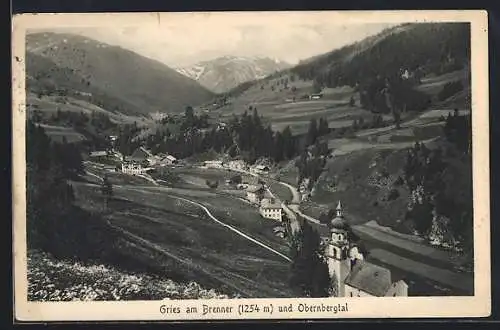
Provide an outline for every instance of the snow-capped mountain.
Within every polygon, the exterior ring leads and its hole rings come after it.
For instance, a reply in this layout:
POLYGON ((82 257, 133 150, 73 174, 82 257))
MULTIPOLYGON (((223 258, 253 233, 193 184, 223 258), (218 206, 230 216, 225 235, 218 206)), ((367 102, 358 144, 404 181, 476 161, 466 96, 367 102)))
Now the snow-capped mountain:
POLYGON ((225 56, 211 60, 201 62, 189 67, 177 68, 178 72, 188 77, 197 81, 203 86, 212 91, 219 93, 225 92, 245 82, 263 78, 277 71, 290 67, 290 64, 280 60, 263 57, 247 57, 225 56))

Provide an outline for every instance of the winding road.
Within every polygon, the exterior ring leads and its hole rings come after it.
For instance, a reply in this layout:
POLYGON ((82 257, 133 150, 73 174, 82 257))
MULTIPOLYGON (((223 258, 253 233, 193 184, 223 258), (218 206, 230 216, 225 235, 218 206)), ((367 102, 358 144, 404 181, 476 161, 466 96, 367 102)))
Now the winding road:
MULTIPOLYGON (((238 235, 255 244, 256 244, 274 254, 290 262, 292 261, 290 258, 276 250, 256 239, 246 234, 232 226, 225 223, 214 216, 207 207, 195 201, 185 198, 169 194, 167 194, 169 197, 184 201, 200 208, 206 213, 211 220, 224 227, 230 230, 238 235)), ((116 185, 114 187, 128 189, 126 188, 137 190, 137 187, 133 186, 123 185, 116 185)), ((103 178, 91 172, 86 171, 86 173, 103 181, 103 178)), ((158 185, 155 180, 149 177, 145 176, 140 176, 151 182, 153 182, 158 185)), ((168 190, 168 188, 164 187, 157 187, 163 190, 168 190)))

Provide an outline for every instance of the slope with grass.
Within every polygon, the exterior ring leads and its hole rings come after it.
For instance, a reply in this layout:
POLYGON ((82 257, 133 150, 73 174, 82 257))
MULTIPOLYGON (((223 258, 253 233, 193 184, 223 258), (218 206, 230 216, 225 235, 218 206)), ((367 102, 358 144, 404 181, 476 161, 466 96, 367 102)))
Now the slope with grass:
MULTIPOLYGON (((138 258, 144 263, 166 269, 164 275, 173 278, 182 278, 183 281, 192 280, 206 287, 215 288, 223 292, 236 293, 250 297, 281 297, 290 296, 286 282, 280 277, 287 272, 288 262, 281 258, 208 219, 206 214, 197 207, 168 195, 185 196, 180 189, 166 192, 164 187, 141 187, 133 186, 115 186, 115 196, 109 205, 106 217, 110 224, 119 230, 123 230, 129 238, 145 248, 155 252, 154 257, 131 252, 131 257, 138 258)), ((189 199, 195 198, 212 210, 217 217, 266 243, 283 251, 287 250, 283 242, 273 235, 271 230, 267 230, 256 211, 244 208, 244 204, 229 200, 224 204, 222 199, 216 195, 192 190, 188 193, 189 199)), ((92 187, 86 184, 75 184, 78 199, 83 206, 95 210, 103 207, 97 186, 92 187)))
POLYGON ((198 105, 214 97, 212 93, 197 83, 163 64, 119 47, 108 45, 79 35, 46 32, 28 34, 26 40, 27 45, 26 64, 27 89, 36 94, 57 94, 61 96, 72 96, 102 107, 109 111, 137 115, 141 115, 159 111, 164 112, 182 112, 187 105, 198 105))

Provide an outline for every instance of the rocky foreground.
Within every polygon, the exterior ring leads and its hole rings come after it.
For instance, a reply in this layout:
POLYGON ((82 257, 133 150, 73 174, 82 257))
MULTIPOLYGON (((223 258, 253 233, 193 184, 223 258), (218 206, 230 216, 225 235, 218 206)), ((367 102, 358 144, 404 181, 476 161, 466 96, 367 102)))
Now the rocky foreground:
POLYGON ((111 267, 100 265, 86 265, 78 262, 62 261, 55 259, 50 255, 39 251, 29 251, 28 256, 28 301, 97 301, 140 300, 183 299, 221 299, 230 297, 218 293, 214 290, 207 290, 202 288, 196 283, 192 282, 188 284, 178 283, 168 279, 162 279, 145 274, 133 274, 125 273, 111 267))

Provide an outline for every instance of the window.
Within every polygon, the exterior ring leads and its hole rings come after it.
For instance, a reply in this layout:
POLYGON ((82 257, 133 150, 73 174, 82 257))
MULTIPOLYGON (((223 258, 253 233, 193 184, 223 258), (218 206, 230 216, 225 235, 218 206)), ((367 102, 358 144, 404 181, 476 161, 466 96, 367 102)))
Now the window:
POLYGON ((353 297, 353 292, 350 292, 350 297, 353 297))

